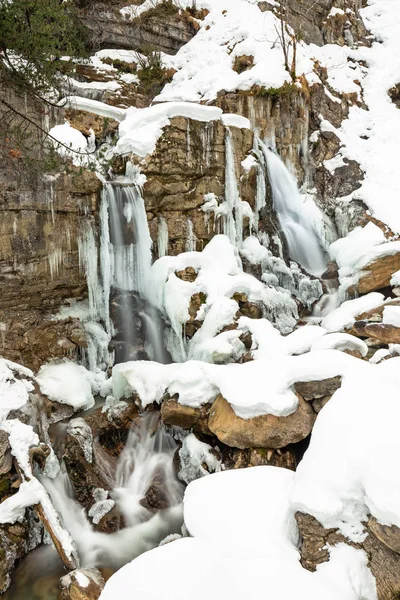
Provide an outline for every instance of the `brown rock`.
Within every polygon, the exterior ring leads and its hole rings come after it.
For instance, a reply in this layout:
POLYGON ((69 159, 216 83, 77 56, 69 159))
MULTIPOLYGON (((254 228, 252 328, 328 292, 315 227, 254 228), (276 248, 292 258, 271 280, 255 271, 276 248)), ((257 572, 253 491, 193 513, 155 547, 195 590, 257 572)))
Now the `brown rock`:
POLYGON ((354 332, 360 337, 367 337, 376 339, 385 344, 389 344, 393 343, 396 344, 400 343, 400 328, 393 325, 378 323, 370 323, 363 321, 356 321, 353 327, 354 332))
POLYGON ((338 279, 338 266, 336 262, 334 261, 329 261, 327 265, 327 268, 321 276, 321 279, 326 280, 330 280, 334 279, 334 280, 338 279))
POLYGON ((400 555, 400 528, 394 525, 388 526, 383 525, 378 522, 372 515, 369 519, 368 524, 369 529, 373 532, 376 537, 389 548, 400 555))
POLYGON ((335 377, 317 381, 303 382, 297 382, 293 385, 296 391, 305 401, 311 401, 322 398, 326 396, 331 396, 335 391, 341 387, 341 376, 335 377))
POLYGON ((333 547, 340 543, 345 543, 356 548, 365 550, 368 557, 368 565, 376 580, 378 600, 394 600, 400 596, 400 555, 392 550, 384 543, 367 527, 368 534, 366 538, 360 545, 350 541, 335 529, 326 529, 312 516, 298 512, 295 516, 302 537, 301 560, 302 566, 311 571, 315 571, 318 565, 328 561, 330 557, 329 547, 333 547))
POLYGON ((361 273, 357 284, 350 289, 349 288, 350 293, 356 292, 361 295, 377 290, 382 289, 390 285, 391 275, 400 269, 400 252, 396 253, 396 254, 384 256, 364 267, 361 273))
POLYGON ((211 433, 208 427, 208 418, 210 409, 210 405, 203 405, 198 408, 181 405, 176 399, 172 398, 170 399, 164 400, 161 406, 161 418, 166 425, 181 427, 183 429, 193 429, 194 432, 210 435, 211 433))
POLYGON ((100 571, 94 568, 88 569, 77 569, 60 578, 60 582, 61 596, 62 600, 97 600, 100 596, 103 589, 104 589, 105 583, 100 571))
POLYGON ((331 398, 332 396, 328 395, 330 396, 325 396, 321 398, 313 400, 312 404, 314 411, 318 414, 331 398))
POLYGON ((271 449, 258 448, 242 449, 232 449, 227 447, 223 449, 223 464, 226 469, 235 469, 269 465, 289 469, 294 471, 298 463, 298 458, 294 449, 295 448, 271 449))
POLYGON ((193 282, 195 281, 197 277, 197 273, 195 269, 194 268, 189 266, 185 269, 181 271, 175 272, 176 276, 182 280, 188 282, 193 282))
POLYGON ((312 429, 316 416, 311 406, 299 396, 299 404, 297 410, 291 415, 284 417, 279 417, 272 415, 264 415, 247 419, 243 419, 237 416, 230 404, 220 395, 215 401, 211 408, 208 424, 210 429, 220 441, 229 446, 243 449, 248 448, 268 448, 272 449, 281 448, 293 443, 298 442, 308 436, 312 429))

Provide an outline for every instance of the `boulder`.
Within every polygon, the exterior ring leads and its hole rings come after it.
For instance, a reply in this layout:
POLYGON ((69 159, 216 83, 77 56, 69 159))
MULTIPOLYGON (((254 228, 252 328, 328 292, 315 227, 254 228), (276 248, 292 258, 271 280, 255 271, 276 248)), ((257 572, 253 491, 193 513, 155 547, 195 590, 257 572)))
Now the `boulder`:
POLYGON ((242 449, 251 448, 268 448, 272 449, 281 448, 293 443, 299 442, 309 435, 315 422, 316 416, 311 405, 298 396, 299 405, 296 411, 290 415, 283 417, 268 414, 248 419, 243 419, 237 416, 231 405, 220 394, 213 404, 210 413, 208 424, 209 428, 217 437, 220 441, 229 446, 242 449))
POLYGON ((161 419, 166 425, 180 427, 183 429, 187 429, 192 430, 197 433, 202 433, 207 435, 211 435, 208 425, 208 418, 210 409, 210 405, 204 405, 198 408, 181 405, 176 398, 172 398, 170 399, 164 400, 161 406, 161 419))
POLYGON ((385 288, 389 286, 393 274, 400 269, 400 252, 393 254, 384 256, 365 266, 360 274, 358 282, 348 290, 351 293, 356 293, 360 295, 385 288))
POLYGON ((353 329, 359 337, 363 337, 376 339, 385 344, 400 344, 400 328, 393 325, 381 323, 369 323, 365 321, 358 321, 354 324, 353 329))
MULTIPOLYGON (((378 600, 394 600, 400 597, 400 555, 391 549, 377 537, 373 528, 377 529, 375 523, 370 527, 371 519, 366 529, 368 534, 362 543, 353 543, 336 529, 325 529, 319 521, 310 515, 298 512, 295 515, 302 539, 301 554, 301 560, 302 566, 310 571, 315 571, 320 564, 329 561, 330 555, 330 548, 342 543, 364 550, 368 557, 368 565, 376 580, 378 600)), ((382 534, 382 526, 379 526, 379 535, 389 540, 392 545, 396 536, 386 533, 382 534)))
POLYGON ((313 401, 328 396, 332 396, 334 392, 341 387, 341 376, 334 377, 317 381, 299 382, 295 383, 294 387, 297 393, 306 401, 313 401))
POLYGON ((97 600, 100 596, 105 584, 104 580, 100 572, 96 568, 85 569, 77 569, 72 571, 60 579, 61 599, 64 600, 97 600))

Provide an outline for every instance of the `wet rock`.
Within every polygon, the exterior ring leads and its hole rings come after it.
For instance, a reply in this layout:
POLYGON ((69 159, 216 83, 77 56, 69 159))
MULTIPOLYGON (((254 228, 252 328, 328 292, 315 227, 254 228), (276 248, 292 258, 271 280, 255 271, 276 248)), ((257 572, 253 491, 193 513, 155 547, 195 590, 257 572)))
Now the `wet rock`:
POLYGON ((105 583, 100 571, 94 568, 86 569, 77 569, 72 571, 60 579, 61 600, 97 600, 105 586, 105 583))
POLYGON ((311 405, 299 397, 299 404, 297 410, 291 415, 284 417, 279 417, 272 415, 264 415, 247 419, 243 419, 237 416, 230 404, 220 395, 212 405, 208 424, 210 429, 220 441, 229 446, 242 449, 251 448, 268 448, 272 449, 281 448, 304 439, 310 434, 316 417, 311 405))
POLYGON ((301 382, 297 382, 293 385, 296 391, 305 401, 311 401, 328 396, 332 396, 335 391, 341 387, 341 376, 335 377, 317 381, 301 382))
POLYGON ((141 505, 151 511, 155 512, 159 510, 163 510, 170 507, 170 500, 166 488, 163 484, 163 479, 158 480, 155 478, 146 493, 145 498, 140 501, 141 505))
POLYGON ((329 548, 341 543, 345 543, 359 549, 364 549, 368 557, 368 565, 376 580, 378 600, 396 600, 400 592, 400 555, 392 550, 375 535, 369 527, 367 527, 367 537, 360 545, 350 541, 335 529, 325 529, 320 522, 310 515, 298 512, 295 516, 302 537, 301 560, 303 567, 311 571, 315 571, 318 565, 328 561, 330 556, 329 548))
POLYGON ((326 280, 337 280, 338 278, 338 266, 336 262, 334 261, 329 261, 327 264, 327 268, 321 276, 321 279, 326 280))
POLYGON ((208 435, 211 435, 208 425, 208 418, 210 409, 210 405, 204 405, 198 408, 191 407, 180 404, 176 398, 163 400, 161 407, 161 418, 166 425, 179 427, 208 435))
POLYGON ((0 525, 0 593, 3 593, 9 586, 11 582, 11 575, 18 561, 24 557, 29 551, 34 549, 42 540, 43 529, 41 524, 33 509, 28 508, 25 517, 22 522, 19 522, 13 525, 9 524, 0 525))

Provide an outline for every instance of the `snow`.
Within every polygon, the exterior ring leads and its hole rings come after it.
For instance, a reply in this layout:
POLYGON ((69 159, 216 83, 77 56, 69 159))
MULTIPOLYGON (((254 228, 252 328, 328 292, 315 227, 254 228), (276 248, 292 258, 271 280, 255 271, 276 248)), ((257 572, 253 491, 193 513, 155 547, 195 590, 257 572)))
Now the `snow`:
POLYGON ((377 364, 387 357, 391 357, 391 352, 387 349, 382 348, 382 349, 377 350, 374 354, 369 360, 369 362, 373 364, 377 364))
POLYGON ((147 108, 141 109, 131 107, 127 110, 125 119, 121 123, 119 129, 119 139, 116 146, 115 152, 118 154, 124 154, 133 153, 143 158, 147 155, 154 152, 156 144, 163 131, 163 128, 170 124, 170 119, 179 116, 204 122, 210 122, 216 120, 220 120, 222 116, 222 110, 216 107, 203 106, 187 102, 171 102, 169 103, 157 104, 147 108))
POLYGON ((249 119, 240 115, 236 114, 224 113, 222 116, 222 122, 225 127, 236 127, 244 129, 250 129, 251 127, 249 119))
POLYGON ((217 472, 221 471, 221 461, 212 452, 211 446, 201 441, 192 433, 184 438, 182 446, 179 451, 180 469, 178 474, 179 478, 187 484, 199 478, 208 475, 213 472, 217 472))
POLYGON ((190 361, 165 365, 148 361, 138 361, 125 363, 115 366, 112 377, 113 389, 113 396, 118 399, 131 396, 133 391, 138 394, 144 407, 154 402, 160 403, 166 393, 172 396, 178 393, 180 404, 196 407, 213 402, 219 393, 229 402, 237 415, 243 419, 247 419, 265 414, 272 414, 278 416, 286 416, 293 413, 298 405, 298 399, 292 388, 295 382, 320 380, 345 374, 352 369, 366 368, 367 364, 356 358, 335 350, 319 350, 297 356, 279 355, 279 347, 276 353, 257 360, 241 364, 215 365, 197 361, 190 361), (268 387, 264 386, 266 373, 268 373, 268 387))
POLYGON ((311 350, 335 349, 343 351, 347 350, 360 352, 361 356, 364 357, 368 354, 368 347, 365 342, 351 335, 344 333, 329 333, 312 344, 311 350))
POLYGON ((23 407, 29 401, 29 392, 34 390, 34 386, 32 382, 33 374, 30 370, 8 360, 0 358, 0 424, 7 418, 9 412, 13 410, 17 410, 23 407), (19 379, 16 375, 20 375, 19 379))
POLYGON ((382 320, 383 324, 392 325, 396 327, 400 327, 400 306, 386 306, 383 311, 382 320))
POLYGON ((400 286, 400 271, 396 271, 392 276, 390 283, 390 285, 394 286, 400 286))
POLYGON ((385 299, 382 293, 372 292, 356 299, 343 302, 340 306, 323 319, 321 325, 329 332, 335 332, 350 328, 354 325, 357 316, 365 312, 373 309, 381 305, 385 299))
POLYGON ((78 130, 71 126, 69 122, 65 121, 64 125, 57 125, 50 129, 49 134, 50 135, 63 145, 53 142, 60 155, 72 158, 74 164, 79 165, 83 161, 88 158, 89 150, 87 138, 78 130))
MULTIPOLYGON (((309 513, 315 517, 327 528, 337 528, 355 542, 365 538, 364 524, 370 512, 381 524, 400 526, 400 490, 399 479, 395 477, 399 442, 397 425, 400 414, 397 392, 400 382, 400 358, 393 358, 376 365, 368 365, 361 370, 356 368, 348 371, 339 389, 320 413, 314 427, 309 448, 298 468, 292 499, 294 509, 309 513), (384 463, 374 450, 379 447, 386 457, 384 463), (340 432, 340 443, 338 443, 338 432, 340 432)), ((358 361, 358 367, 364 366, 362 361, 358 361)))
POLYGON ((16 459, 24 475, 31 478, 32 472, 30 461, 29 452, 30 447, 39 445, 39 436, 34 432, 32 427, 23 423, 17 419, 6 420, 1 426, 1 429, 8 433, 9 437, 9 441, 11 448, 11 452, 16 459))
POLYGON ((367 567, 367 558, 365 552, 343 545, 332 550, 329 562, 312 574, 301 567, 297 547, 298 533, 294 516, 288 501, 295 473, 274 467, 253 467, 253 468, 217 473, 191 483, 186 490, 184 504, 185 525, 192 536, 176 540, 144 554, 124 567, 109 579, 99 600, 111 600, 117 596, 123 600, 136 596, 144 600, 155 600, 165 596, 165 580, 179 581, 173 592, 174 600, 200 600, 205 597, 215 600, 221 598, 257 600, 267 581, 269 596, 288 600, 294 597, 331 600, 376 600, 375 582, 367 567), (212 501, 212 510, 204 510, 212 501))
POLYGON ((251 155, 248 155, 241 163, 242 168, 248 173, 251 169, 257 166, 257 161, 255 157, 251 155))
POLYGON ((77 110, 81 110, 93 113, 106 118, 111 118, 117 121, 123 120, 127 114, 127 110, 110 105, 91 99, 78 96, 69 96, 62 102, 68 107, 77 110))
POLYGON ((50 400, 72 406, 75 410, 91 408, 95 403, 92 391, 92 385, 94 385, 92 374, 83 367, 69 361, 57 364, 47 364, 42 366, 38 372, 37 379, 42 393, 48 396, 50 400))
POLYGON ((188 351, 190 356, 195 356, 194 346, 197 342, 204 343, 206 337, 216 333, 228 324, 229 315, 234 313, 235 306, 226 300, 232 298, 235 293, 239 292, 247 296, 248 301, 259 304, 263 309, 267 317, 274 321, 283 332, 287 333, 293 329, 297 318, 296 304, 288 292, 275 289, 264 284, 252 276, 243 272, 240 259, 236 249, 225 235, 215 235, 202 252, 187 252, 174 257, 164 257, 156 261, 152 267, 153 290, 151 296, 157 307, 170 322, 181 349, 181 357, 174 360, 186 359, 188 351), (193 294, 204 294, 204 299, 196 319, 204 322, 205 331, 196 335, 187 349, 183 337, 183 326, 189 319, 188 307, 193 294), (179 278, 174 274, 190 266, 198 272, 195 282, 187 282, 179 278), (216 303, 224 309, 220 312, 215 308, 211 314, 212 308, 216 303))

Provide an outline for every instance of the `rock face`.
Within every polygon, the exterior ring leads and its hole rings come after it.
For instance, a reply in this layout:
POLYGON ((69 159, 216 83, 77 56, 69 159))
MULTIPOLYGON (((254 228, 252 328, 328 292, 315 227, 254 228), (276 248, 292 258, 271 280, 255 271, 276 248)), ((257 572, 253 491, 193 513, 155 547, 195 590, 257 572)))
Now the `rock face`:
POLYGON ((44 189, 17 189, 13 184, 0 180, 0 276, 2 284, 2 292, 0 300, 0 312, 2 353, 9 358, 34 369, 49 357, 76 356, 79 348, 86 346, 85 336, 78 321, 72 320, 61 322, 52 321, 51 317, 67 298, 83 299, 86 295, 86 279, 79 262, 78 245, 85 228, 93 225, 97 209, 100 184, 95 175, 87 172, 81 175, 77 172, 67 176, 61 175, 54 180, 50 180, 44 189))
MULTIPOLYGON (((143 189, 151 236, 158 246, 160 232, 164 226, 168 231, 168 254, 175 255, 190 249, 201 250, 216 233, 222 232, 221 223, 215 220, 213 213, 206 214, 200 209, 205 202, 205 194, 214 194, 220 203, 223 199, 225 172, 225 140, 226 132, 222 123, 218 121, 206 123, 178 117, 171 120, 170 126, 166 127, 154 153, 148 157, 142 169, 148 180, 143 189)), ((240 164, 251 152, 253 147, 253 135, 250 130, 231 127, 232 139, 235 153, 236 175, 242 200, 248 201, 251 207, 255 206, 256 183, 255 172, 247 173, 240 164)), ((156 257, 161 254, 159 248, 156 257)))
POLYGON ((221 442, 229 446, 241 449, 252 448, 281 448, 300 441, 309 436, 316 418, 316 415, 311 406, 300 397, 297 410, 292 414, 286 417, 279 417, 272 415, 264 415, 245 420, 237 416, 229 403, 220 395, 215 401, 210 411, 208 426, 221 442))
POLYGON ((312 516, 302 513, 296 513, 296 518, 302 538, 301 555, 301 563, 307 570, 314 571, 318 565, 329 560, 329 552, 328 547, 333 547, 340 543, 345 543, 364 550, 367 554, 369 567, 376 580, 378 600, 396 600, 400 593, 400 554, 394 551, 385 542, 390 537, 391 546, 395 544, 393 534, 383 533, 383 529, 375 523, 367 527, 368 536, 361 544, 352 543, 335 529, 326 529, 312 516), (376 537, 375 530, 380 535, 376 537))
POLYGON ((180 48, 192 38, 198 30, 198 23, 185 11, 180 11, 169 1, 160 6, 155 6, 138 17, 133 19, 125 18, 119 11, 120 6, 110 7, 109 3, 95 2, 83 14, 82 21, 89 30, 93 45, 96 49, 101 48, 122 48, 146 53, 149 48, 169 54, 176 54, 180 48))

